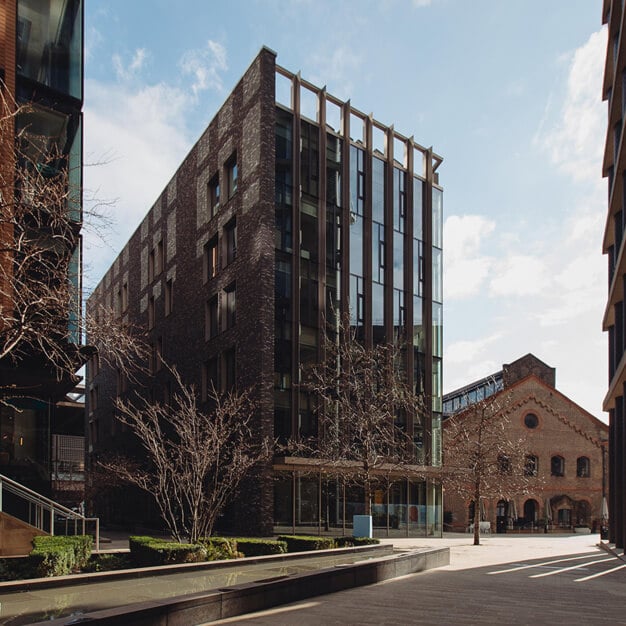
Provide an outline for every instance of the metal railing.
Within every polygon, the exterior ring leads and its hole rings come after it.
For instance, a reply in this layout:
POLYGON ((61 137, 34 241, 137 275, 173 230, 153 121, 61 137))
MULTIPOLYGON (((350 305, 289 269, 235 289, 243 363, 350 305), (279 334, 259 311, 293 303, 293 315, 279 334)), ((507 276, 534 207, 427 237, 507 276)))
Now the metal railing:
POLYGON ((78 534, 78 529, 81 528, 81 534, 86 534, 87 524, 95 523, 95 550, 99 551, 100 538, 99 533, 99 518, 89 518, 38 493, 0 473, 0 512, 4 511, 3 504, 3 493, 10 493, 19 498, 28 505, 28 519, 23 521, 51 535, 55 535, 55 521, 64 523, 65 535, 72 534, 78 534), (73 525, 73 533, 67 532, 71 530, 73 525))

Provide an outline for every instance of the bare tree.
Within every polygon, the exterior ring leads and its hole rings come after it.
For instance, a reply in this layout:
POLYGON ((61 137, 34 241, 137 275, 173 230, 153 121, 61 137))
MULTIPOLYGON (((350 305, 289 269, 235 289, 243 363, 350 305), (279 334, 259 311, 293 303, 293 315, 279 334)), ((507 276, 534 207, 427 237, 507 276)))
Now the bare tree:
POLYGON ((348 319, 343 318, 336 333, 332 328, 324 340, 325 357, 322 363, 313 365, 306 370, 302 389, 311 394, 315 403, 318 419, 316 436, 290 443, 292 450, 300 451, 313 458, 325 473, 338 476, 341 480, 361 486, 364 490, 365 514, 371 514, 373 489, 377 483, 389 484, 391 474, 412 464, 416 471, 414 441, 405 427, 409 416, 415 424, 420 425, 424 409, 422 400, 405 381, 405 376, 400 365, 401 351, 393 344, 377 344, 370 348, 357 339, 348 319))
POLYGON ((531 482, 526 466, 527 449, 524 440, 512 438, 508 415, 510 404, 510 396, 505 390, 475 402, 444 422, 444 462, 442 470, 444 488, 474 503, 473 528, 474 545, 480 545, 480 513, 482 500, 489 498, 510 498, 518 494, 527 493, 531 482))
MULTIPOLYGON (((84 211, 81 205, 82 195, 78 170, 69 160, 66 130, 57 137, 41 133, 36 107, 30 104, 18 105, 12 101, 0 82, 0 361, 13 367, 19 364, 29 365, 30 359, 45 366, 50 377, 73 380, 75 372, 84 362, 88 352, 82 345, 86 321, 80 310, 81 296, 80 232, 86 221, 99 233, 105 233, 110 222, 104 205, 94 200, 89 211, 84 211)), ((28 394, 28 384, 14 379, 12 375, 0 382, 5 394, 28 394)))
POLYGON ((189 540, 194 543, 200 537, 210 535, 216 521, 244 478, 253 467, 268 458, 272 446, 267 439, 259 438, 252 428, 252 421, 256 406, 250 391, 219 393, 213 388, 209 394, 210 413, 198 409, 195 388, 184 384, 173 367, 171 371, 179 390, 174 396, 170 407, 142 399, 136 402, 122 401, 117 402, 118 419, 129 427, 138 439, 145 452, 146 463, 127 458, 120 458, 100 463, 101 467, 152 496, 167 527, 177 541, 189 540))

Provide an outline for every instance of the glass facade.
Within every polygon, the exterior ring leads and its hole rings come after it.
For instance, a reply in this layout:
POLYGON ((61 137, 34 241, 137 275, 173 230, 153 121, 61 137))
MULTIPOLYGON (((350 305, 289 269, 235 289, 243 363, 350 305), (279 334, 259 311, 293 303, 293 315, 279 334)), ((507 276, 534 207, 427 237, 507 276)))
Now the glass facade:
POLYGON ((82 101, 82 69, 83 65, 82 18, 82 0, 20 0, 16 3, 18 7, 17 28, 17 75, 30 80, 82 101))
MULTIPOLYGON (((356 338, 368 345, 397 342, 401 350, 397 369, 425 397, 433 398, 427 416, 398 415, 396 419, 412 438, 416 463, 431 465, 441 464, 442 299, 442 191, 433 185, 438 160, 408 139, 371 121, 319 91, 317 107, 309 101, 306 118, 296 105, 303 90, 296 76, 278 73, 278 77, 292 82, 290 106, 283 98, 276 108, 275 143, 275 302, 274 435, 281 441, 318 435, 314 399, 296 387, 303 367, 319 359, 321 323, 330 331, 340 310, 347 313, 356 338), (320 117, 328 110, 342 113, 337 120, 320 128, 320 117), (390 145, 402 161, 389 156, 390 145), (375 150, 372 137, 379 138, 375 150)), ((282 469, 277 467, 274 508, 275 525, 282 530, 294 529, 339 533, 352 526, 352 515, 364 512, 364 491, 324 472, 282 469)), ((376 534, 429 535, 441 533, 441 488, 422 479, 399 475, 376 484, 373 497, 373 512, 376 534)), ((314 93, 307 84, 307 97, 314 93)))

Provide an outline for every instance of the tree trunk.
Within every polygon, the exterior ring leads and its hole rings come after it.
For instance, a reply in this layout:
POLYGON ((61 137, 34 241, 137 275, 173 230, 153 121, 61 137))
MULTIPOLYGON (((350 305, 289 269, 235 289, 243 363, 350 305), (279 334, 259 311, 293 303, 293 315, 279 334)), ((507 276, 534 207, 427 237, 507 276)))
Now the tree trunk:
POLYGON ((474 509, 474 538, 473 545, 480 545, 480 484, 477 480, 475 485, 474 500, 475 504, 474 509))

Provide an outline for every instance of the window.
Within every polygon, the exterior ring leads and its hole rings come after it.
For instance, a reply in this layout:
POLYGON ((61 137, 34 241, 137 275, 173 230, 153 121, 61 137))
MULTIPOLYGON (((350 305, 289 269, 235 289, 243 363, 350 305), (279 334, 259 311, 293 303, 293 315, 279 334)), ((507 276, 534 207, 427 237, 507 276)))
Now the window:
POLYGON ((206 243, 204 247, 203 258, 203 279, 205 283, 216 276, 218 268, 218 239, 216 235, 206 243))
POLYGON ((235 349, 233 348, 222 353, 222 375, 223 389, 228 390, 233 388, 235 384, 236 367, 235 358, 235 349))
POLYGON ((159 372, 162 368, 164 348, 163 337, 158 337, 156 344, 155 367, 155 371, 159 372))
POLYGON ((205 339, 210 339, 216 336, 219 332, 218 313, 218 298, 217 295, 207 301, 205 307, 205 339))
POLYGON ((123 370, 117 368, 116 373, 116 395, 119 396, 127 391, 127 377, 123 370))
POLYGON ((528 413, 524 418, 524 425, 529 429, 535 429, 539 425, 539 421, 537 416, 533 413, 528 413))
POLYGON ((157 351, 157 344, 151 344, 150 347, 149 357, 149 361, 148 365, 150 374, 155 374, 157 370, 157 362, 158 358, 157 351))
POLYGON ((224 229, 225 241, 225 264, 226 266, 235 260, 237 252, 237 230, 236 221, 232 220, 224 229))
POLYGON ((148 262, 148 278, 150 282, 163 271, 163 243, 161 239, 150 252, 148 262))
POLYGON ((148 328, 151 329, 154 327, 155 321, 155 296, 150 296, 148 303, 148 328))
POLYGON ((172 312, 173 308, 173 279, 168 279, 165 284, 164 304, 165 314, 167 316, 172 312))
POLYGON ((124 312, 128 309, 128 283, 124 282, 122 286, 121 295, 121 311, 124 312))
POLYGON ((238 170, 236 153, 231 157, 226 164, 226 168, 228 189, 228 197, 229 199, 233 196, 237 189, 238 179, 238 170))
POLYGON ((558 476, 562 477, 565 473, 565 462, 562 456, 555 455, 551 459, 551 476, 558 476))
POLYGON ((220 198, 220 191, 219 174, 215 174, 215 176, 209 181, 208 186, 208 197, 210 213, 211 218, 215 216, 219 208, 220 198))
POLYGON ((202 364, 201 381, 201 401, 207 401, 214 389, 218 389, 218 359, 215 357, 210 359, 202 364))
POLYGON ((524 476, 537 476, 538 470, 538 458, 533 455, 528 455, 525 457, 524 472, 524 476))
POLYGON ((236 287, 234 283, 225 288, 225 311, 226 329, 232 328, 235 324, 236 320, 236 287))
POLYGON ((586 478, 590 477, 590 461, 588 457, 584 456, 577 459, 577 477, 582 477, 586 478))
POLYGON ((501 474, 510 474, 512 470, 511 460, 505 455, 498 455, 498 469, 501 474))

